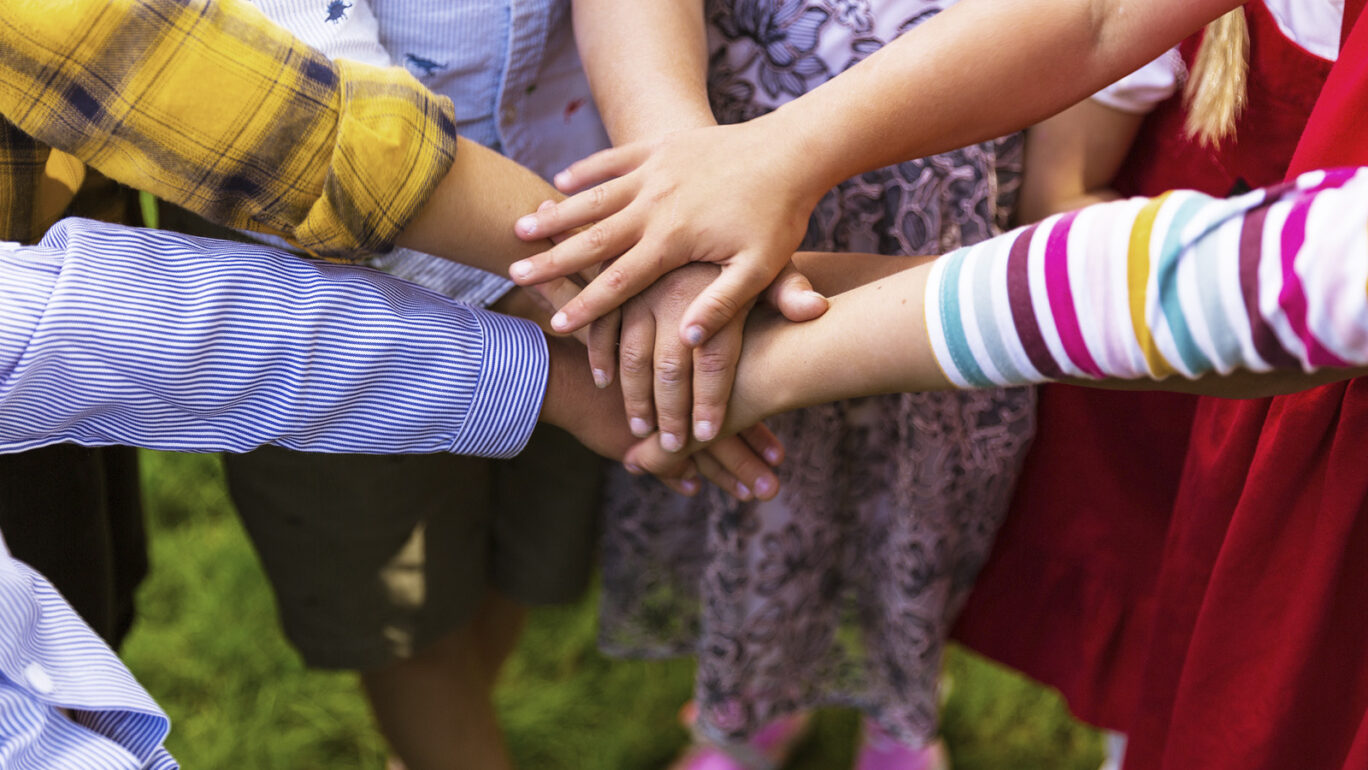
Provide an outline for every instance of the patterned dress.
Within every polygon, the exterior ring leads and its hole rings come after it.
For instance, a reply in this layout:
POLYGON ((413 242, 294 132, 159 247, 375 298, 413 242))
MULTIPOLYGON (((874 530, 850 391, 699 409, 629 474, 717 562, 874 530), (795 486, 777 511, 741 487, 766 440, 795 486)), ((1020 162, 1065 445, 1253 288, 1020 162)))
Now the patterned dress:
MULTIPOLYGON (((877 717, 890 733, 916 745, 936 731, 938 677, 943 641, 993 541, 1034 428, 1034 391, 1018 389, 886 396, 816 406, 777 417, 770 423, 788 447, 780 496, 767 503, 737 504, 712 488, 691 501, 673 495, 658 484, 618 474, 609 483, 605 542, 602 645, 609 653, 630 656, 698 655, 697 694, 702 734, 719 741, 742 740, 774 717, 820 704, 852 704, 877 717)), ((719 122, 738 122, 763 114, 829 79, 948 4, 914 0, 709 0, 710 92, 719 122)), ((996 235, 1006 225, 1020 177, 1022 137, 1013 136, 867 173, 840 184, 819 203, 810 221, 804 249, 910 255, 945 252, 996 235)), ((898 345, 898 329, 889 329, 889 344, 898 345)))

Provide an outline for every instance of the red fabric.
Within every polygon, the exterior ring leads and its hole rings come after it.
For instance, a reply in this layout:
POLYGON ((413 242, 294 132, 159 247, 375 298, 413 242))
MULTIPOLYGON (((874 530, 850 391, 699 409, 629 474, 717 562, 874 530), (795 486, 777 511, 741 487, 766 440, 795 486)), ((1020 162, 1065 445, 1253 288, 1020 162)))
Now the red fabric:
MULTIPOLYGON (((1368 58, 1358 54, 1368 48, 1368 27, 1361 23, 1355 23, 1352 34, 1348 36, 1333 74, 1316 106, 1316 114, 1296 152, 1292 165, 1294 170, 1303 170, 1363 164, 1368 117, 1368 72, 1368 58)), ((1346 0, 1346 19, 1362 20, 1363 0, 1346 0)))
MULTIPOLYGON (((1094 724, 1127 731, 1136 720, 1138 704, 1168 713, 1149 688, 1154 669, 1170 658, 1169 647, 1153 636, 1155 613, 1168 613, 1155 586, 1173 586, 1166 546, 1176 534, 1169 531, 1197 399, 1173 394, 1128 394, 1049 385, 1042 389, 1037 439, 1027 460, 1011 513, 957 628, 956 636, 970 646, 1062 691, 1076 714, 1094 724)), ((1262 3, 1247 5, 1251 34, 1251 72, 1248 108, 1237 126, 1236 138, 1215 151, 1190 142, 1184 136, 1181 97, 1174 96, 1147 119, 1116 185, 1123 193, 1151 195, 1179 186, 1224 196, 1238 181, 1256 187, 1280 181, 1332 65, 1287 41, 1262 3)), ((1198 44, 1196 36, 1182 46, 1189 62, 1198 44)))
MULTIPOLYGON (((1336 768, 1360 770, 1368 766, 1368 381, 1366 377, 1272 399, 1241 401, 1203 399, 1198 410, 1157 591, 1157 613, 1144 693, 1134 722, 1126 768, 1336 768)), ((1364 3, 1354 0, 1348 10, 1358 18, 1309 121, 1289 174, 1334 165, 1368 165, 1368 137, 1361 122, 1368 111, 1368 22, 1360 13, 1364 3)))

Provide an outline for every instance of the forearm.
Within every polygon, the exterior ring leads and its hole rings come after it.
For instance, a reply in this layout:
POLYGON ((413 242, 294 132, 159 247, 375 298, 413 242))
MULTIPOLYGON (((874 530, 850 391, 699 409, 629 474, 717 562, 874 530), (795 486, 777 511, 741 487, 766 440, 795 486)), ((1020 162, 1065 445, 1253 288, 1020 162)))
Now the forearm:
POLYGON ((739 402, 759 405, 737 415, 742 420, 823 401, 889 392, 1018 385, 1056 381, 1118 389, 1158 389, 1231 397, 1248 397, 1294 391, 1364 373, 1368 363, 1368 173, 1333 172, 1322 187, 1319 174, 1302 177, 1298 187, 1221 201, 1190 192, 1110 203, 1044 221, 835 296, 826 315, 806 324, 786 324, 764 316, 751 321, 735 388, 739 402))
POLYGON ((778 413, 810 405, 860 396, 899 392, 939 390, 951 387, 936 365, 922 319, 922 300, 927 272, 924 265, 869 283, 834 297, 827 312, 816 320, 795 325, 768 311, 755 311, 747 325, 744 345, 733 388, 733 403, 728 412, 728 427, 739 428, 778 413))
POLYGON ((419 213, 399 235, 398 245, 457 261, 499 275, 507 275, 510 263, 550 248, 548 241, 525 242, 516 237, 513 225, 518 218, 548 199, 560 200, 563 196, 534 173, 491 149, 462 138, 454 162, 419 213))
POLYGON ((985 0, 964 0, 907 33, 832 80, 760 120, 772 123, 769 133, 793 144, 791 161, 805 169, 804 184, 821 191, 857 173, 998 136, 1029 126, 1081 99, 1154 58, 1211 19, 1240 4, 1237 0, 1195 0, 1191 2, 1161 2, 1153 0, 1019 0, 1008 3, 985 0))
POLYGON ((901 256, 848 252, 796 252, 793 258, 794 267, 811 281, 814 290, 826 296, 834 296, 936 259, 936 255, 918 256, 901 256))
POLYGON ((577 44, 609 135, 616 144, 648 139, 682 128, 708 125, 714 122, 706 90, 707 55, 703 0, 681 0, 665 2, 642 2, 638 0, 574 0, 574 16, 577 44))
POLYGON ((186 238, 175 234, 68 220, 54 228, 40 245, 3 255, 5 335, 0 335, 0 451, 15 451, 65 441, 89 445, 122 444, 172 450, 243 451, 268 443, 308 451, 385 453, 445 451, 503 458, 518 453, 538 418, 546 383, 546 346, 540 331, 526 322, 471 309, 375 271, 300 259, 263 247, 186 238))
POLYGON ((1015 219, 1022 224, 1038 221, 1046 216, 1116 199, 1118 195, 1109 188, 1127 155, 1145 116, 1112 108, 1093 99, 1087 99, 1029 129, 1026 135, 1024 166, 1015 219))

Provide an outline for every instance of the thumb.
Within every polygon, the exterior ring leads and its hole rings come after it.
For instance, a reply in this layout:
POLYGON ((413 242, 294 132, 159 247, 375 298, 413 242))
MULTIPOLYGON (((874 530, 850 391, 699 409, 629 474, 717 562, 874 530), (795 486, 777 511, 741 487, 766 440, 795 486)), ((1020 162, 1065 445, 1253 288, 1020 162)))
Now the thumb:
POLYGON ((779 311, 790 322, 801 322, 813 320, 825 313, 829 306, 829 302, 827 298, 814 290, 808 278, 797 270, 793 263, 789 261, 766 290, 765 300, 779 311))
POLYGON ((742 264, 724 265, 722 271, 691 303, 682 316, 680 327, 681 340, 692 349, 698 347, 749 307, 753 299, 763 291, 772 278, 761 267, 742 264))

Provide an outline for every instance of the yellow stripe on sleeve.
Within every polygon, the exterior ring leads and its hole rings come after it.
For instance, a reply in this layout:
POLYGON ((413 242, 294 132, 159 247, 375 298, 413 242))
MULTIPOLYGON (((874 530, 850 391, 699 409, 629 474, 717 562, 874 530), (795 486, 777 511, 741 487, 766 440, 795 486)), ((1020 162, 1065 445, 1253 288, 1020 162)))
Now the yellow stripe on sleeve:
POLYGON ((1130 311, 1133 329, 1140 349, 1146 360, 1151 376, 1158 380, 1176 373, 1175 369, 1160 352, 1146 321, 1146 310, 1148 283, 1150 271, 1150 252, 1154 226, 1159 211, 1171 194, 1167 192, 1146 203, 1136 217, 1130 236, 1127 267, 1130 311))

